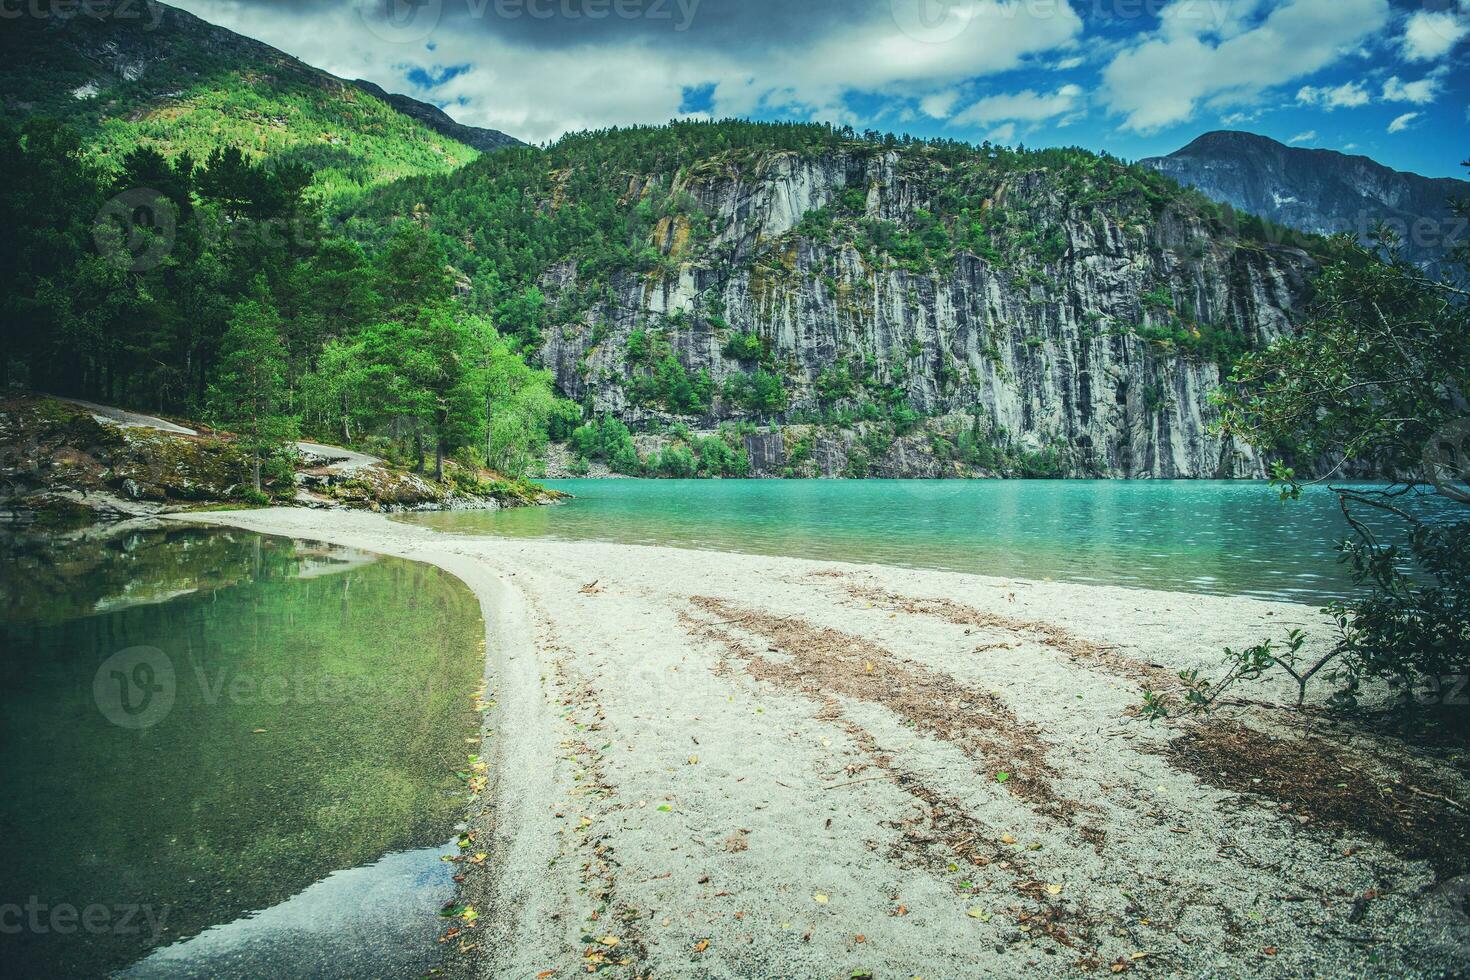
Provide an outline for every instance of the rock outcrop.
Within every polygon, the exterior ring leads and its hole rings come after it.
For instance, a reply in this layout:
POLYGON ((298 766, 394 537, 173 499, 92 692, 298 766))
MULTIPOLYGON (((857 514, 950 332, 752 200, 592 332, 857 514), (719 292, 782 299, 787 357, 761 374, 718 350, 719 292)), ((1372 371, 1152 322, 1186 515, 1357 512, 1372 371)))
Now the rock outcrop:
POLYGON ((540 288, 561 307, 540 352, 565 395, 641 430, 681 421, 697 429, 751 422, 742 435, 755 475, 960 476, 1004 472, 1004 461, 1047 456, 1066 475, 1144 478, 1256 477, 1265 466, 1251 451, 1211 434, 1223 350, 1256 346, 1286 331, 1308 293, 1315 261, 1300 248, 1230 236, 1206 213, 1165 202, 1110 198, 1086 179, 1043 168, 1000 174, 984 200, 995 246, 986 254, 958 248, 929 263, 899 258, 872 240, 892 228, 908 235, 948 207, 949 168, 929 155, 897 150, 809 155, 773 152, 748 167, 717 161, 633 180, 627 198, 687 202, 659 223, 653 239, 664 260, 654 273, 617 273, 593 293, 570 260, 547 270, 540 288), (629 380, 646 369, 629 356, 634 337, 665 346, 692 378, 706 378, 715 395, 697 419, 677 415, 632 394, 629 380), (720 391, 756 371, 781 379, 785 402, 776 410, 750 410, 720 391), (919 419, 898 425, 864 422, 864 405, 907 406, 919 419), (997 457, 947 450, 966 441, 993 446, 997 457), (760 354, 730 350, 730 337, 755 336, 760 354))
POLYGON ((550 502, 563 496, 531 484, 504 480, 448 462, 443 483, 373 460, 369 466, 340 467, 302 453, 291 467, 273 467, 263 482, 265 494, 259 498, 252 491, 251 461, 231 434, 181 428, 173 432, 98 415, 86 406, 49 398, 16 397, 0 400, 0 524, 63 526, 132 519, 214 505, 270 504, 382 511, 486 509, 550 502))

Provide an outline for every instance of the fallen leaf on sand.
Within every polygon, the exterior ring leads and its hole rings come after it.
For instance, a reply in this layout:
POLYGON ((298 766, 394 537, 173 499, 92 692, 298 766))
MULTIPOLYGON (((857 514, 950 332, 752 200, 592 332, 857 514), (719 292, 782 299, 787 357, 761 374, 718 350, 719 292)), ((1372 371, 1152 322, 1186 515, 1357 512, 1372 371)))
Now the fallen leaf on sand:
POLYGON ((1058 895, 1062 890, 1062 886, 1054 884, 1048 886, 1047 889, 1048 893, 1052 895, 1058 895))
POLYGON ((1001 842, 1005 844, 1013 844, 1017 841, 1013 836, 1007 833, 1002 835, 1001 842))
POLYGON ((556 971, 553 969, 551 970, 546 970, 542 971, 536 975, 536 980, 547 980, 547 978, 554 976, 556 971))
POLYGON ((607 935, 600 938, 598 941, 601 945, 608 947, 614 947, 618 945, 620 941, 618 937, 610 935, 607 935))
POLYGON ((702 953, 709 948, 710 942, 708 939, 702 939, 693 945, 693 952, 698 953, 702 953))
POLYGON ((821 893, 817 893, 812 896, 814 901, 819 904, 827 904, 829 900, 829 896, 821 893))
POLYGON ((992 916, 979 907, 973 907, 968 909, 966 914, 970 917, 983 922, 988 922, 992 916))

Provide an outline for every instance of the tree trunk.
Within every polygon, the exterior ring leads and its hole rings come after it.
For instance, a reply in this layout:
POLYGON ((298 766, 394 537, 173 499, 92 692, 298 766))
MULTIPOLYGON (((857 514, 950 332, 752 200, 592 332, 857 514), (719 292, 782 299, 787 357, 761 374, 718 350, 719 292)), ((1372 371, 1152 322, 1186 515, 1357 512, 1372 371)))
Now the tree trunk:
POLYGON ((259 494, 262 490, 261 473, 261 457, 257 450, 253 455, 252 463, 253 479, 253 485, 255 493, 259 494))
POLYGON ((414 470, 415 473, 422 474, 424 470, 425 458, 422 436, 420 429, 416 425, 414 433, 414 448, 417 461, 414 470))
POLYGON ((444 446, 442 441, 436 440, 435 477, 435 481, 442 481, 443 475, 444 446))

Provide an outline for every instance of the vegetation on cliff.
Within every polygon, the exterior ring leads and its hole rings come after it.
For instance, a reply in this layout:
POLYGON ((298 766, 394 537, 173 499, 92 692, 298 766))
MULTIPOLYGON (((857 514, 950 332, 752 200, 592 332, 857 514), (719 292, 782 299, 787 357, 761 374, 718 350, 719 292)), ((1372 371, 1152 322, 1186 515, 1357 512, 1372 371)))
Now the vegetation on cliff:
MULTIPOLYGON (((1304 656, 1299 632, 1240 651, 1227 650, 1227 672, 1216 682, 1186 673, 1186 706, 1206 709, 1236 682, 1277 670, 1291 675, 1303 700, 1314 679, 1337 681, 1336 702, 1354 705, 1361 683, 1374 678, 1401 685, 1405 700, 1463 708, 1466 678, 1470 675, 1470 301, 1458 283, 1470 266, 1470 249, 1458 250, 1459 272, 1434 281, 1401 256, 1390 236, 1366 246, 1345 242, 1346 258, 1323 272, 1316 301, 1299 331, 1241 359, 1224 399, 1224 429, 1283 456, 1330 461, 1326 482, 1361 465, 1396 476, 1397 482, 1386 485, 1333 484, 1349 533, 1338 550, 1362 591, 1327 608, 1337 628, 1335 643, 1315 656, 1304 656), (1407 544, 1386 543, 1381 532, 1385 519, 1403 528, 1407 544), (1387 264, 1376 257, 1380 249, 1391 256, 1387 264)), ((1307 478, 1280 462, 1274 476, 1284 498, 1297 499, 1307 478)), ((1155 717, 1172 709, 1168 697, 1151 692, 1145 705, 1155 717)))
MULTIPOLYGON (((848 443, 859 428, 883 430, 890 444, 918 428, 952 444, 955 426, 935 421, 986 399, 981 361, 1005 372, 1002 330, 1029 330, 1071 315, 1049 312, 1076 288, 1078 235, 1125 235, 1110 247, 1150 258, 1124 311, 1089 310, 1074 337, 1027 333, 1027 359, 1046 372, 1055 358, 1083 360, 1072 345, 1098 342, 1144 349, 1154 362, 1217 365, 1219 374, 1263 336, 1245 297, 1228 310, 1205 289, 1254 290, 1275 259, 1250 257, 1303 249, 1327 259, 1337 245, 1236 214, 1150 170, 1077 148, 1037 150, 910 139, 828 126, 724 120, 571 134, 545 150, 508 151, 450 174, 399 181, 347 209, 347 228, 368 242, 383 241, 395 218, 420 221, 464 277, 470 307, 484 311, 533 360, 542 359, 589 419, 610 414, 640 432, 682 424, 712 430, 727 422, 817 426, 848 443), (944 312, 977 268, 1002 281, 1026 308, 944 312), (962 332, 989 329, 977 353, 961 351, 962 332), (894 309, 921 325, 875 325, 894 309), (760 207, 794 208, 774 221, 760 207), (1180 281, 1196 267, 1206 286, 1180 281), (831 323, 807 323, 815 307, 831 323)), ((992 417, 975 441, 1015 461, 1044 451, 1058 435, 992 417)), ((1163 415, 1172 405, 1165 371, 1137 385, 1140 412, 1163 415)), ((1106 473, 1074 450, 1055 465, 995 467, 988 472, 1106 473)), ((928 466, 951 475, 979 475, 983 466, 928 466)), ((869 471, 858 461, 842 467, 843 474, 869 471)), ((1029 378, 1001 377, 999 382, 1023 387, 1029 378)), ((801 469, 784 463, 768 476, 801 469)))

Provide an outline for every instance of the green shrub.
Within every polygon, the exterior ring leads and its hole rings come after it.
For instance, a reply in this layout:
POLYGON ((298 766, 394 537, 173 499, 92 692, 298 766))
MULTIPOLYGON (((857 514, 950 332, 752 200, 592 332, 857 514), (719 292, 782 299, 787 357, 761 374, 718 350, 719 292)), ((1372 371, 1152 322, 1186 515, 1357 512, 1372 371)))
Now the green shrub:
POLYGON ((757 334, 746 332, 740 332, 730 336, 721 350, 726 357, 746 363, 755 363, 767 360, 769 356, 768 343, 757 334))

